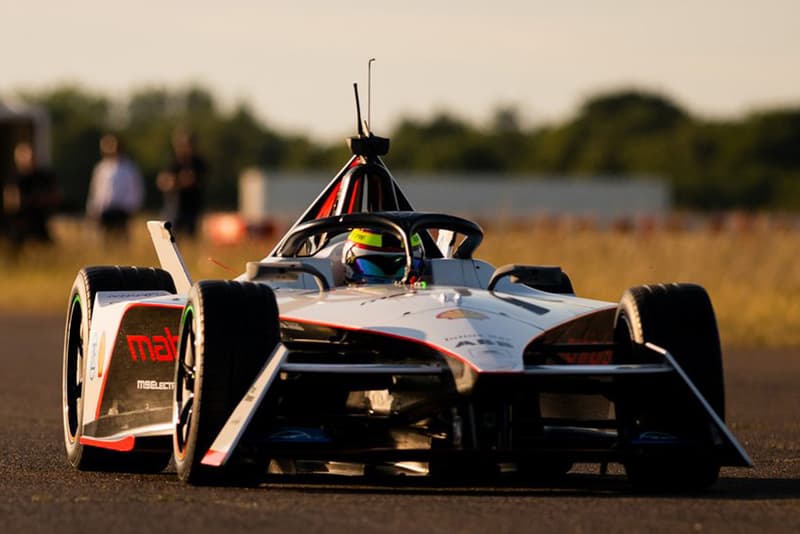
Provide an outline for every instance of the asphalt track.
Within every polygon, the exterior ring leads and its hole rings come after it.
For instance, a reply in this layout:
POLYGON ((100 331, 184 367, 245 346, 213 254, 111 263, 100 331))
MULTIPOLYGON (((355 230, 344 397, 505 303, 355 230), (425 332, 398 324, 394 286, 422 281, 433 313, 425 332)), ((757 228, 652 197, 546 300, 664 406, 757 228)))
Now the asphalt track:
POLYGON ((369 483, 326 477, 274 480, 258 488, 194 488, 180 484, 169 470, 157 475, 80 473, 67 466, 63 451, 60 412, 60 373, 63 318, 50 316, 0 316, 0 525, 0 532, 110 532, 116 534, 131 532, 381 532, 604 532, 800 532, 800 350, 725 351, 729 425, 756 462, 755 469, 724 469, 721 480, 709 491, 691 495, 636 495, 618 471, 603 477, 586 470, 571 474, 557 487, 439 487, 414 481, 369 483))

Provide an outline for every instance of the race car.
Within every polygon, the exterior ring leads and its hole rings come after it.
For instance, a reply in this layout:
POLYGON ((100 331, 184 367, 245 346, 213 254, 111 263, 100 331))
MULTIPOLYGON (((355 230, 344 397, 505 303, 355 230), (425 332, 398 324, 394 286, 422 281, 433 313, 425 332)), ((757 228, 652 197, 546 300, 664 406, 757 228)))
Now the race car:
POLYGON ((243 273, 233 280, 192 281, 167 222, 147 222, 161 267, 92 266, 80 270, 70 293, 63 354, 63 436, 69 463, 81 470, 159 471, 173 459, 179 479, 192 484, 244 483, 261 480, 270 473, 418 474, 449 482, 504 477, 531 483, 564 475, 577 463, 621 463, 633 487, 650 490, 697 490, 715 483, 721 466, 750 466, 753 462, 725 424, 722 356, 713 307, 704 288, 689 283, 630 287, 616 304, 575 296, 569 276, 557 266, 507 265, 497 267, 474 257, 484 235, 479 224, 448 214, 416 212, 381 158, 388 152, 389 140, 373 135, 366 124, 349 142, 352 157, 265 258, 247 263, 243 273))

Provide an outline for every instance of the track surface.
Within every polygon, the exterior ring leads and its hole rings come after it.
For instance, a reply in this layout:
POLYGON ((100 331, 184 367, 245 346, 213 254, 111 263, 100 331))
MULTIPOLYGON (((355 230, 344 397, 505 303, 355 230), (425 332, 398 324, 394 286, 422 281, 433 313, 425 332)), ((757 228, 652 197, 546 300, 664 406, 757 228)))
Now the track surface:
POLYGON ((755 469, 725 469, 715 488, 697 495, 642 496, 632 493, 619 470, 604 478, 587 471, 569 475, 558 487, 517 487, 443 488, 417 482, 375 484, 323 477, 296 481, 281 479, 257 488, 193 488, 178 483, 173 472, 151 475, 78 473, 67 465, 63 451, 60 411, 60 376, 63 318, 0 316, 0 425, 0 532, 170 532, 373 532, 575 532, 800 532, 800 351, 727 351, 725 357, 728 398, 728 422, 756 463, 755 469))

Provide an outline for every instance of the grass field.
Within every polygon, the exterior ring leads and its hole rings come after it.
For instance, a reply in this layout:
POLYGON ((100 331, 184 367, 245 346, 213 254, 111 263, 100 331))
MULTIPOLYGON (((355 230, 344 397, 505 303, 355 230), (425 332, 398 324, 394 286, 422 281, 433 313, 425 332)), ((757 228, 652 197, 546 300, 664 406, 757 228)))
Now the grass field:
MULTIPOLYGON (((800 340, 800 232, 753 229, 737 232, 685 231, 618 232, 590 230, 548 230, 535 228, 488 226, 483 244, 475 255, 496 265, 515 263, 559 265, 571 276, 577 295, 617 302, 625 288, 638 284, 677 281, 695 282, 706 287, 715 306, 723 345, 740 347, 799 347, 800 340)), ((84 265, 103 264, 155 265, 157 261, 142 222, 136 224, 129 243, 104 243, 89 233, 77 222, 63 222, 56 227, 57 244, 51 247, 27 246, 15 257, 4 247, 0 259, 0 313, 63 313, 68 291, 77 271, 84 265)), ((235 273, 242 272, 246 261, 260 259, 271 249, 272 241, 260 240, 233 246, 221 246, 202 241, 180 244, 193 278, 230 278, 234 274, 218 265, 229 265, 235 273)))

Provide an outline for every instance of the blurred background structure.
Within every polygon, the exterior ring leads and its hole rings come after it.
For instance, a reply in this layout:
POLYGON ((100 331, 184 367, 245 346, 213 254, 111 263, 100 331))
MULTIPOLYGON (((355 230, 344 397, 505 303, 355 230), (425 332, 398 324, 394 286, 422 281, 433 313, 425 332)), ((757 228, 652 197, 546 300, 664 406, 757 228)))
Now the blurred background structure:
POLYGON ((41 168, 50 166, 51 148, 51 128, 50 115, 46 107, 27 102, 4 101, 0 98, 0 190, 9 179, 14 169, 14 148, 21 143, 27 143, 32 147, 36 165, 41 168))
MULTIPOLYGON (((587 176, 582 179, 569 179, 562 176, 548 176, 506 175, 502 173, 477 173, 466 171, 422 174, 410 172, 398 177, 402 189, 417 210, 422 211, 450 213, 484 221, 513 222, 540 220, 552 217, 574 217, 601 229, 620 219, 635 220, 641 218, 664 219, 670 212, 671 204, 669 187, 663 180, 587 176)), ((241 174, 239 185, 239 212, 247 224, 255 226, 275 220, 290 221, 298 216, 332 177, 321 173, 266 173, 252 167, 241 174)))

